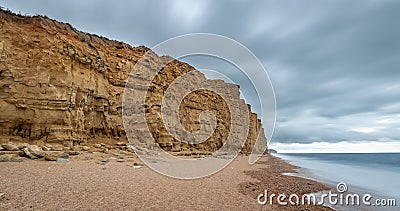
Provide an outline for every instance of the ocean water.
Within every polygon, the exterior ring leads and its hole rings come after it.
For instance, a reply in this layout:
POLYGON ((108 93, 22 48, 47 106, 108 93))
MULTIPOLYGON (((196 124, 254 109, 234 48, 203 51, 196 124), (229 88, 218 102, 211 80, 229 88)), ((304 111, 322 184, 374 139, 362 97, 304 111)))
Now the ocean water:
POLYGON ((289 153, 285 154, 279 153, 273 155, 283 159, 294 165, 304 168, 306 171, 311 173, 311 177, 333 185, 341 182, 346 183, 349 191, 363 190, 363 192, 396 199, 397 206, 400 210, 400 153, 289 153))

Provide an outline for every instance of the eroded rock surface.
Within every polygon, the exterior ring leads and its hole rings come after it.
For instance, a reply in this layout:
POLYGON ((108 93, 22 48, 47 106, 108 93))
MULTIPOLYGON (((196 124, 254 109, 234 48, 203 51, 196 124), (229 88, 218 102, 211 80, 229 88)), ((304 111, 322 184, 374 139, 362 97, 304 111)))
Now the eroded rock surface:
MULTIPOLYGON (((44 150, 63 150, 63 147, 86 146, 81 150, 90 150, 89 146, 100 149, 107 145, 123 145, 127 140, 123 125, 122 110, 123 91, 129 74, 137 62, 149 49, 143 46, 133 47, 123 43, 78 31, 68 24, 58 22, 41 16, 29 17, 19 16, 0 9, 0 143, 19 143, 26 142, 32 145, 45 146, 44 150), (55 147, 50 149, 46 144, 55 147)), ((183 126, 189 131, 196 131, 199 126, 199 113, 204 110, 209 110, 215 114, 219 124, 212 136, 206 142, 199 144, 183 144, 170 135, 159 119, 161 115, 161 103, 163 94, 174 80, 182 75, 192 71, 196 76, 190 83, 198 83, 207 80, 201 73, 185 63, 173 59, 153 81, 148 90, 146 104, 144 108, 148 122, 136 127, 149 127, 152 134, 162 148, 176 152, 212 152, 222 146, 230 128, 229 110, 215 93, 203 91, 193 93, 182 102, 180 115, 183 126)), ((255 114, 250 112, 250 128, 247 137, 243 152, 249 154, 261 130, 261 140, 265 140, 260 121, 255 114)), ((232 96, 240 96, 238 86, 220 81, 213 81, 217 85, 222 87, 232 96)), ((166 59, 152 53, 152 63, 166 59)), ((132 89, 143 92, 143 87, 138 85, 132 89)), ((245 110, 247 107, 243 100, 239 103, 245 110)), ((135 74, 136 79, 140 82, 141 74, 135 74)), ((32 155, 32 150, 23 149, 32 155)), ((51 160, 57 159, 54 155, 51 160)), ((37 153, 41 150, 35 148, 37 153)), ((9 147, 3 144, 3 148, 9 147)), ((39 157, 45 156, 39 153, 39 157)))

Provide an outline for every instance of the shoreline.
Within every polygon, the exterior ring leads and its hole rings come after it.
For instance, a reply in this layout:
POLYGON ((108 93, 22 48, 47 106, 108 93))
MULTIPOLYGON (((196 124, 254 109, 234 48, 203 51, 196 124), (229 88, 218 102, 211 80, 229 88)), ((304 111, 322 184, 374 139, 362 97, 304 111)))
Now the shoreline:
MULTIPOLYGON (((341 181, 335 181, 329 178, 324 177, 319 175, 311 169, 299 166, 296 173, 284 173, 285 175, 312 180, 323 184, 331 188, 330 190, 326 190, 315 193, 317 196, 321 196, 323 194, 327 194, 331 191, 336 194, 340 194, 337 190, 337 184, 341 181)), ((395 198, 388 195, 383 194, 377 191, 357 186, 350 184, 351 190, 342 194, 358 194, 361 198, 365 194, 371 194, 375 198, 386 199, 395 198)), ((368 206, 360 202, 360 205, 334 205, 327 203, 327 200, 325 200, 324 205, 333 209, 338 210, 348 211, 367 210, 375 210, 379 207, 372 206, 368 206)), ((279 159, 281 159, 288 163, 292 165, 297 165, 292 163, 290 160, 287 160, 278 156, 271 155, 279 159)), ((396 210, 396 206, 392 207, 380 207, 382 209, 389 210, 396 210)))
MULTIPOLYGON (((241 184, 241 193, 250 195, 253 198, 258 198, 256 194, 263 190, 267 190, 272 193, 277 195, 282 194, 289 196, 295 194, 300 197, 305 194, 310 194, 323 191, 329 188, 324 184, 309 178, 296 177, 287 175, 288 174, 296 174, 300 168, 300 167, 293 165, 282 159, 268 154, 258 161, 259 164, 267 165, 255 171, 245 171, 245 174, 257 179, 259 183, 253 183, 241 184), (283 187, 282 184, 286 184, 283 187)), ((275 200, 273 205, 267 203, 263 208, 268 210, 272 209, 273 210, 294 210, 292 209, 301 210, 332 210, 331 208, 324 205, 303 204, 297 205, 292 205, 289 203, 284 206, 278 204, 275 200)))
POLYGON ((192 180, 173 179, 157 173, 146 166, 142 166, 140 160, 133 156, 124 162, 120 162, 110 159, 110 155, 99 153, 95 155, 89 153, 71 157, 68 163, 59 163, 47 161, 32 160, 16 163, 0 162, 0 192, 5 194, 0 197, 0 210, 19 209, 153 209, 199 209, 218 210, 222 209, 237 210, 249 209, 254 210, 291 210, 295 209, 332 210, 326 207, 310 205, 294 206, 284 206, 277 204, 263 206, 258 204, 256 199, 259 194, 263 193, 265 188, 276 193, 283 191, 288 194, 294 193, 299 194, 309 193, 326 188, 324 185, 311 180, 282 175, 282 171, 293 171, 298 168, 269 155, 264 156, 254 165, 248 165, 248 156, 239 156, 224 169, 208 177, 192 180), (100 160, 108 157, 109 161, 104 163, 100 160))

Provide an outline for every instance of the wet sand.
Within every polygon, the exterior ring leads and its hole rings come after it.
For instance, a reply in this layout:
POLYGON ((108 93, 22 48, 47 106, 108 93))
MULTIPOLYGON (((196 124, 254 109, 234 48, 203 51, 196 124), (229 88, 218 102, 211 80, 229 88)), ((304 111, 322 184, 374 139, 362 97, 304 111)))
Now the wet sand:
POLYGON ((41 209, 96 210, 100 209, 149 210, 199 210, 297 210, 330 210, 326 207, 309 205, 296 206, 292 205, 283 206, 276 203, 272 205, 258 205, 256 198, 266 189, 271 193, 284 193, 288 196, 294 193, 299 194, 317 192, 329 188, 319 183, 306 179, 282 175, 285 172, 295 172, 295 167, 278 158, 267 155, 254 165, 247 164, 248 157, 240 156, 224 169, 215 174, 202 179, 190 180, 183 180, 170 178, 157 173, 145 166, 140 168, 134 167, 134 163, 141 163, 138 158, 132 157, 123 162, 112 161, 103 163, 98 160, 102 157, 107 157, 107 155, 100 155, 84 154, 71 158, 68 163, 60 163, 45 161, 35 161, 29 160, 19 163, 0 163, 0 210, 19 209, 41 209))

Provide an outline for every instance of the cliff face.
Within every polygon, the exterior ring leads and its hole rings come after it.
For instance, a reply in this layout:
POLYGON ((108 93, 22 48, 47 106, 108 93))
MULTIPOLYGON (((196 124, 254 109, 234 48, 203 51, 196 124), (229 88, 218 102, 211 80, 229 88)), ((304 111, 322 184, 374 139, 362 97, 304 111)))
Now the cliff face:
MULTIPOLYGON (((127 141, 122 118, 122 100, 125 83, 135 64, 149 49, 145 47, 132 47, 123 43, 77 31, 68 24, 62 23, 43 17, 21 17, 0 9, 0 142, 26 142, 41 145, 48 143, 60 143, 66 146, 86 145, 100 142, 111 144, 127 141)), ((174 152, 197 151, 214 151, 223 144, 230 128, 229 112, 221 99, 212 92, 202 91, 194 92, 182 102, 180 115, 182 123, 187 130, 195 132, 198 128, 198 114, 203 110, 211 110, 216 116, 218 123, 216 130, 206 142, 192 145, 180 143, 170 135, 159 120, 163 93, 176 78, 190 71, 194 71, 198 78, 191 83, 197 83, 206 79, 201 73, 186 63, 175 60, 168 64, 152 82, 152 87, 148 91, 145 110, 151 134, 163 148, 174 152)), ((262 127, 257 115, 250 112, 250 127, 243 152, 249 154, 262 127)), ((239 96, 238 86, 220 81, 215 81, 234 96, 239 96)), ((154 55, 155 60, 164 58, 154 55)))

